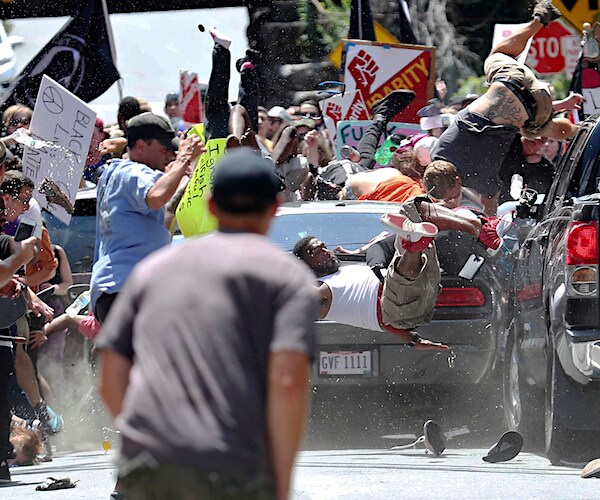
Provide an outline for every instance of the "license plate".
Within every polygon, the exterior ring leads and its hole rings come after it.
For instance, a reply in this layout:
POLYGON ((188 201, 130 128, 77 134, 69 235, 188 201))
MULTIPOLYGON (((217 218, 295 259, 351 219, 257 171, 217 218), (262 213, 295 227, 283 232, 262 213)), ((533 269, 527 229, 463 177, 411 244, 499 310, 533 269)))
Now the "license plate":
POLYGON ((373 373, 373 360, 372 351, 367 350, 363 351, 338 351, 330 352, 320 351, 319 356, 319 375, 356 375, 371 376, 373 373))

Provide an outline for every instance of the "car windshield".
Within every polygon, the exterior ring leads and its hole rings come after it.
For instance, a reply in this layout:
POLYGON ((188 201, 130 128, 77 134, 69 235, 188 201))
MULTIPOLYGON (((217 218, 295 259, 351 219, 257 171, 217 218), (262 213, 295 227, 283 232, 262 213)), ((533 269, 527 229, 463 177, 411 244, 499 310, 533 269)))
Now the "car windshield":
POLYGON ((332 249, 338 246, 342 246, 351 249, 361 246, 370 240, 384 229, 379 220, 381 213, 316 213, 312 212, 300 214, 282 214, 275 218, 268 236, 281 248, 287 251, 291 251, 298 240, 308 235, 312 235, 320 239, 332 249))

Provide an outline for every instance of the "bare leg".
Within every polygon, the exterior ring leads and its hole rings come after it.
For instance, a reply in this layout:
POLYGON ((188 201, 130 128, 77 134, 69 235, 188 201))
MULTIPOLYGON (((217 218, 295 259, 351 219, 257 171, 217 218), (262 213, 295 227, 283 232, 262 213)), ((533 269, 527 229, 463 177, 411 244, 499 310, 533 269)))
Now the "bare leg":
POLYGON ((522 53, 525 50, 528 40, 534 36, 543 26, 541 22, 536 18, 535 18, 525 26, 500 42, 493 48, 490 55, 496 53, 501 53, 512 57, 516 57, 522 53))
POLYGON ((292 126, 288 126, 283 131, 272 153, 272 158, 276 165, 280 166, 292 157, 297 151, 299 143, 296 128, 292 126))
POLYGON ((248 115, 244 107, 238 104, 232 107, 229 118, 229 132, 234 135, 238 138, 241 138, 248 128, 251 128, 250 120, 248 115))
POLYGON ((22 344, 18 344, 16 349, 15 362, 15 372, 17 377, 17 381, 19 385, 26 393, 34 407, 39 404, 42 400, 37 379, 35 373, 34 367, 31 359, 24 349, 22 344))
POLYGON ((259 151, 260 149, 256 140, 255 132, 254 130, 248 113, 244 106, 237 104, 232 108, 230 113, 229 128, 230 133, 237 137, 242 146, 247 146, 259 151))

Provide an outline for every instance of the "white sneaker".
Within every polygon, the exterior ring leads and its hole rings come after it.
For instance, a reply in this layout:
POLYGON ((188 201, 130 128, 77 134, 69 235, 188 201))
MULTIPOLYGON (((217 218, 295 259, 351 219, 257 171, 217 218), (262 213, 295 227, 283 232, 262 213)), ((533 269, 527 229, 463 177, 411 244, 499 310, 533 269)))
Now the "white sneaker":
POLYGON ((380 221, 387 227, 395 233, 402 239, 412 242, 418 241, 424 237, 434 237, 438 232, 438 228, 433 223, 427 222, 414 222, 410 220, 405 216, 401 214, 388 213, 381 216, 380 221))
POLYGON ((229 49, 232 40, 220 32, 217 27, 212 26, 208 30, 213 39, 215 43, 220 45, 227 49, 229 49))

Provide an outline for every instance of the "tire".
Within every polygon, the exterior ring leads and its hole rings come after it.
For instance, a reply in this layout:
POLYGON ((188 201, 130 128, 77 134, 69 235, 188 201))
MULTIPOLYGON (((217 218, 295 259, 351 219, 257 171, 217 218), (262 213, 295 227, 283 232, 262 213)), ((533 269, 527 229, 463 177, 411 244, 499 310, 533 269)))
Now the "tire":
POLYGON ((510 430, 516 431, 522 434, 529 448, 537 448, 543 443, 544 405, 543 392, 534 388, 527 384, 520 361, 520 347, 513 334, 509 336, 503 370, 503 401, 505 426, 510 430))
POLYGON ((553 465, 561 465, 565 459, 567 461, 571 460, 575 442, 575 434, 565 426, 561 420, 559 408, 564 405, 564 401, 569 392, 568 383, 564 372, 555 352, 553 343, 550 343, 551 350, 549 353, 547 383, 545 405, 545 445, 547 457, 553 465))

